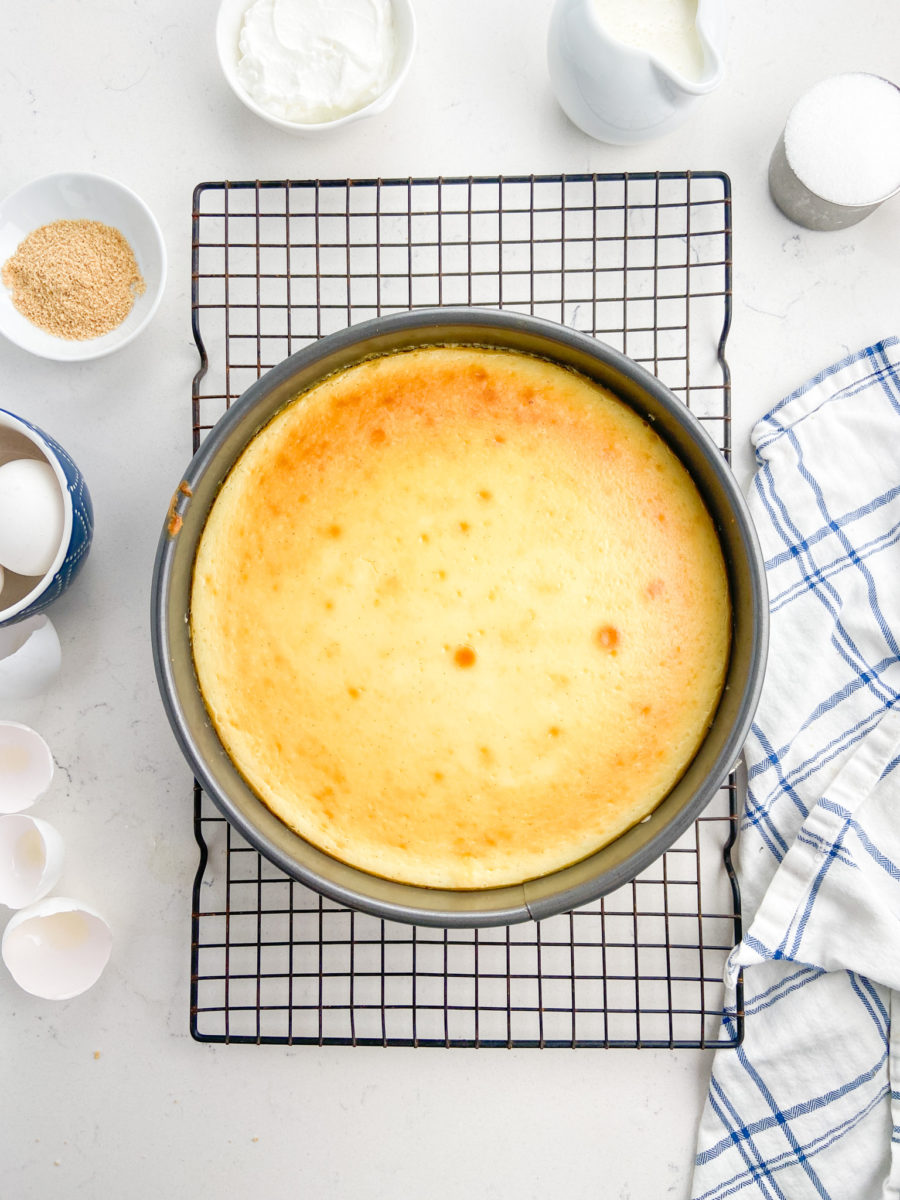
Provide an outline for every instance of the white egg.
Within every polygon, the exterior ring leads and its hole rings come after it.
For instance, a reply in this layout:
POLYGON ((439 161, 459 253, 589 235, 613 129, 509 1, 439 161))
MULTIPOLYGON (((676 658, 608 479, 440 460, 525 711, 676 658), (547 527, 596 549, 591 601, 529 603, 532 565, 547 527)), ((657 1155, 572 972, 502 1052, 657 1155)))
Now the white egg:
POLYGON ((59 671, 61 663, 61 648, 58 635, 49 618, 41 614, 0 629, 0 700, 15 700, 33 697, 44 691, 59 671))
POLYGON ((47 791, 53 778, 54 768, 52 755, 46 742, 36 731, 25 725, 7 721, 0 721, 0 813, 16 813, 28 808, 47 791))
POLYGON ((14 914, 4 932, 0 949, 3 961, 20 987, 32 994, 46 999, 65 1000, 84 992, 98 980, 111 956, 112 934, 104 918, 87 906, 67 897, 48 897, 14 914))
POLYGON ((64 508, 60 484, 51 466, 45 461, 18 459, 3 464, 0 468, 0 564, 8 570, 27 576, 43 576, 50 568, 59 550, 64 530, 64 508))
POLYGON ((0 815, 0 903, 14 909, 20 909, 41 899, 55 887, 61 875, 65 853, 63 839, 55 827, 43 820, 23 814, 0 815))

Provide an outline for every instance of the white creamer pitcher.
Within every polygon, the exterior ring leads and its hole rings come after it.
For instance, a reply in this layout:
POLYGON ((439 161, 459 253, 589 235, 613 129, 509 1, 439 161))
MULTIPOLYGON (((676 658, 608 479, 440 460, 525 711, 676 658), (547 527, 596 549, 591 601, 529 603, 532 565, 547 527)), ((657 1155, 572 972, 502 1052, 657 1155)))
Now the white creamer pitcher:
POLYGON ((668 132, 684 120, 697 100, 717 87, 724 73, 722 50, 726 27, 726 0, 698 0, 695 18, 679 37, 663 40, 665 5, 671 4, 673 17, 691 11, 688 0, 595 0, 556 0, 548 32, 548 65, 554 91, 561 106, 573 122, 592 137, 605 142, 623 145, 648 140, 668 132))

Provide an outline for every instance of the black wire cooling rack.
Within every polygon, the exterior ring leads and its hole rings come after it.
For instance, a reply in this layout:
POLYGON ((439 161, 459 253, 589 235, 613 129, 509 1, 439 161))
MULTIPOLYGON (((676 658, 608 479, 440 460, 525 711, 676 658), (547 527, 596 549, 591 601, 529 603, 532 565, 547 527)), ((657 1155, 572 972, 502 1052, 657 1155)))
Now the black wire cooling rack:
MULTIPOLYGON (((474 305, 533 313, 590 333, 648 367, 692 409, 727 457, 730 453, 730 381, 724 351, 731 315, 731 198, 728 177, 714 172, 523 177, 203 183, 193 194, 192 319, 201 362, 193 387, 194 448, 227 408, 262 372, 324 334, 379 315, 435 305, 474 305)), ((743 1033, 741 992, 733 1020, 722 1026, 723 970, 729 949, 740 938, 740 904, 729 855, 738 820, 734 775, 688 832, 638 879, 601 900, 566 915, 500 929, 446 930, 406 926, 342 908, 286 876, 241 839, 195 782, 194 826, 201 857, 193 890, 191 1033, 199 1041, 324 1045, 570 1047, 705 1047, 737 1044, 743 1033)))

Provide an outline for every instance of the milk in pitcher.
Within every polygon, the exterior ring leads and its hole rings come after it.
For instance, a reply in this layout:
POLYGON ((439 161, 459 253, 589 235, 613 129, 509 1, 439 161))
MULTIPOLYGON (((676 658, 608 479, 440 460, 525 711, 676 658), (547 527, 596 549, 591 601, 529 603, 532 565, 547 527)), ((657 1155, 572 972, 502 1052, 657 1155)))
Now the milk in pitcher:
POLYGON ((597 19, 610 35, 623 43, 652 55, 670 69, 689 79, 700 79, 704 69, 704 56, 696 25, 698 0, 591 0, 597 19))

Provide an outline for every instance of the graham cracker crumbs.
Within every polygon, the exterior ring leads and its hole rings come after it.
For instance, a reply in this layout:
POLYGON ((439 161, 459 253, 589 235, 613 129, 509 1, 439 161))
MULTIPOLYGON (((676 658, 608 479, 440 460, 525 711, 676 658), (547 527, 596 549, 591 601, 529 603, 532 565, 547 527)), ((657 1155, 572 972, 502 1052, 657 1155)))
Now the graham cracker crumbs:
POLYGON ((2 268, 2 282, 10 290, 12 302, 18 311, 34 324, 58 337, 69 340, 84 340, 101 336, 118 326, 130 312, 136 297, 145 291, 145 285, 130 245, 119 230, 99 222, 85 219, 65 219, 36 228, 22 241, 2 268))

